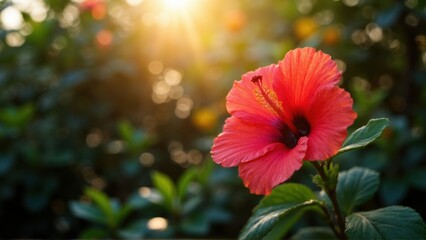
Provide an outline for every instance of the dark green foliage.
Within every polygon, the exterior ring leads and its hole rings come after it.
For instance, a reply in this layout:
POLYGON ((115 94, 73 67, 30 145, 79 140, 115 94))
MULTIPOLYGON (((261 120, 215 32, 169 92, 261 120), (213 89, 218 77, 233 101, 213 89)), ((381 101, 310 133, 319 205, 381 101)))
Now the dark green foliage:
POLYGON ((299 230, 296 234, 291 237, 292 240, 303 240, 328 239, 336 239, 336 237, 333 233, 330 228, 326 227, 311 227, 309 228, 304 228, 299 230))
POLYGON ((379 186, 379 175, 377 172, 364 168, 355 167, 347 171, 344 171, 339 174, 337 188, 336 187, 337 197, 341 210, 347 215, 351 213, 354 208, 364 203, 372 198, 377 191, 379 186))
POLYGON ((398 206, 393 206, 366 212, 356 212, 347 217, 347 234, 350 239, 424 239, 426 236, 426 227, 418 213, 411 208, 398 206))
POLYGON ((389 124, 389 120, 383 118, 381 119, 373 119, 369 121, 366 125, 358 129, 348 136, 339 152, 340 153, 354 149, 364 147, 371 143, 380 136, 382 132, 389 124))
POLYGON ((273 229, 275 227, 282 229, 279 236, 274 236, 277 238, 282 237, 294 225, 295 221, 300 218, 302 213, 308 209, 315 210, 319 210, 321 203, 316 198, 314 193, 307 187, 300 184, 288 183, 280 185, 273 189, 271 194, 263 198, 255 209, 253 214, 239 236, 240 239, 261 239, 266 237, 273 229), (286 221, 279 221, 284 218, 286 221))

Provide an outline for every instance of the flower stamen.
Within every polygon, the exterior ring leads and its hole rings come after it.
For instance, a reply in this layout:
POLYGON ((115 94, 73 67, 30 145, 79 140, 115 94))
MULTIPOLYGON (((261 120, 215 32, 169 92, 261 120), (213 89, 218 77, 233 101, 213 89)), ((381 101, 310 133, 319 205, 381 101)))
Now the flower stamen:
POLYGON ((271 90, 266 88, 266 92, 265 90, 265 86, 263 86, 262 81, 263 77, 260 75, 253 76, 251 80, 258 88, 256 93, 258 102, 264 105, 266 108, 271 110, 279 116, 291 130, 291 131, 296 132, 298 131, 294 124, 285 117, 284 111, 281 105, 281 103, 278 99, 275 93, 271 90))
POLYGON ((282 107, 277 105, 276 103, 277 102, 276 97, 277 96, 272 96, 273 99, 271 99, 270 95, 272 95, 268 90, 268 93, 267 93, 262 85, 262 76, 259 75, 253 76, 251 81, 257 86, 263 98, 267 103, 272 110, 281 117, 283 118, 284 116, 284 114, 282 110, 282 107))

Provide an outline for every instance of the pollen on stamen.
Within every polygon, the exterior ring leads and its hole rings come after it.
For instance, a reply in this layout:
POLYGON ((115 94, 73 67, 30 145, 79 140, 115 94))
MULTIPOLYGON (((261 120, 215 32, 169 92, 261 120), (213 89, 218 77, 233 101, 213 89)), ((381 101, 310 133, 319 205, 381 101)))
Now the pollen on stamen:
MULTIPOLYGON (((256 75, 252 77, 251 81, 258 87, 254 89, 254 94, 257 102, 270 111, 279 116, 283 119, 285 119, 284 109, 283 108, 282 103, 278 98, 276 94, 273 90, 262 84, 262 79, 263 79, 262 75, 256 75)), ((297 129, 291 121, 286 121, 286 125, 293 131, 296 131, 297 129)))

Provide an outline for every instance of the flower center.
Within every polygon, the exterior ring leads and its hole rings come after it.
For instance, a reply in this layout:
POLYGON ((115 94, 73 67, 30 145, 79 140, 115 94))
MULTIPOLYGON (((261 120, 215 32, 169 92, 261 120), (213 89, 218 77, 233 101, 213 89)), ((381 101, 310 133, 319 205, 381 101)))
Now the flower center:
POLYGON ((297 145, 298 139, 294 133, 291 130, 285 123, 282 123, 282 125, 280 128, 281 135, 278 141, 282 143, 288 147, 290 149, 294 148, 297 145))
POLYGON ((310 132, 310 126, 308 122, 304 116, 300 115, 296 115, 293 120, 293 122, 297 129, 297 134, 296 134, 299 138, 303 136, 307 136, 310 132))
POLYGON ((298 129, 296 131, 292 131, 289 127, 288 125, 283 122, 281 123, 279 128, 280 130, 281 135, 278 141, 282 143, 288 147, 290 149, 294 148, 297 144, 298 141, 301 137, 306 136, 310 133, 310 126, 306 118, 300 115, 296 115, 293 120, 293 122, 294 126, 298 129))

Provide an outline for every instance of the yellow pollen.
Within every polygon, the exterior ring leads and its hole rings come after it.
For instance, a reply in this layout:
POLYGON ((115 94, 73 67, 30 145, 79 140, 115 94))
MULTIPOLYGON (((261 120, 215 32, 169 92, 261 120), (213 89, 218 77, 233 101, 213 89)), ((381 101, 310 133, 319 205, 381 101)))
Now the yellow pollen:
POLYGON ((264 86, 261 87, 263 88, 257 88, 254 90, 254 94, 257 102, 263 106, 261 107, 263 107, 269 111, 281 117, 282 117, 283 113, 283 110, 281 101, 279 101, 277 96, 275 92, 269 89, 264 86))
POLYGON ((262 76, 258 75, 260 76, 254 76, 251 81, 258 87, 254 89, 255 100, 261 105, 261 106, 269 111, 274 114, 280 117, 283 122, 294 132, 297 132, 297 129, 294 124, 285 117, 283 105, 281 101, 278 98, 276 93, 263 84, 262 79, 263 81, 262 76))

